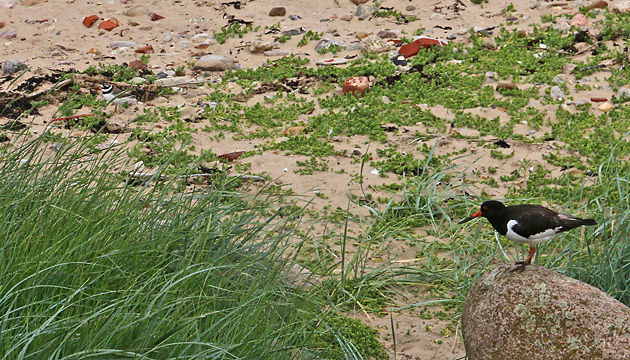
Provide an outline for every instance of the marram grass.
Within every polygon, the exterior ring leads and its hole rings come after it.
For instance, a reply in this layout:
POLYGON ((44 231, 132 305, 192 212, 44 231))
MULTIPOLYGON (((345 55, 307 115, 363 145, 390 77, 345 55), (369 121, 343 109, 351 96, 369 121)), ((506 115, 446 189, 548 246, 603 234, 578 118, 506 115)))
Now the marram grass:
MULTIPOLYGON (((339 332, 323 321, 322 304, 286 276, 286 259, 290 259, 288 240, 296 226, 292 217, 281 218, 268 206, 274 202, 260 193, 249 197, 234 191, 234 179, 216 178, 210 190, 196 192, 182 191, 181 180, 132 186, 120 174, 120 155, 109 152, 95 154, 77 144, 65 146, 57 153, 38 140, 8 152, 0 166, 0 350, 5 359, 291 359, 319 358, 322 349, 311 349, 308 344, 325 333, 332 333, 337 340, 347 342, 339 332)), ((338 355, 342 358, 362 358, 351 346, 338 355)))

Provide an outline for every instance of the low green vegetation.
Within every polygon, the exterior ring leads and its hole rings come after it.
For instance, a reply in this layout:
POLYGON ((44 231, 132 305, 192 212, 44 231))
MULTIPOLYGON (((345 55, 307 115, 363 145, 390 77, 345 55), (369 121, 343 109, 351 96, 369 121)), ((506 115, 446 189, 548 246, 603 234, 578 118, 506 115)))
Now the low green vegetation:
POLYGON ((177 178, 158 180, 159 176, 141 185, 131 183, 116 169, 127 166, 115 149, 84 159, 92 151, 81 141, 71 143, 53 155, 47 154, 38 139, 8 153, 0 166, 4 226, 2 230, 0 280, 0 315, 4 321, 0 336, 4 358, 21 358, 58 356, 66 359, 138 357, 206 359, 211 358, 270 359, 305 358, 386 358, 382 345, 376 339, 374 330, 333 310, 319 288, 308 287, 287 272, 301 245, 289 241, 300 228, 295 216, 303 209, 289 206, 271 207, 278 202, 268 193, 246 194, 234 191, 243 186, 240 179, 218 174, 213 178, 211 191, 201 188, 181 193, 182 181, 177 178))

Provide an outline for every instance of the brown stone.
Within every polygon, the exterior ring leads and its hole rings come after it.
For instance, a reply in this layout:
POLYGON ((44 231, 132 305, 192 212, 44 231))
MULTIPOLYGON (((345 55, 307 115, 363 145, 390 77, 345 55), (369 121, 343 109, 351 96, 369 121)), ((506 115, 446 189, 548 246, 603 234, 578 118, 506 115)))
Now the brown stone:
POLYGON ((290 127, 284 130, 281 134, 284 135, 297 135, 303 132, 305 128, 304 126, 293 126, 295 127, 290 127))
POLYGON ((284 7, 273 7, 269 12, 269 16, 275 17, 278 16, 285 16, 286 14, 286 8, 284 7))
POLYGON ((349 22, 350 21, 353 19, 353 15, 351 14, 345 14, 340 17, 340 20, 349 22))
POLYGON ((570 20, 569 25, 574 26, 586 26, 588 25, 588 21, 585 15, 581 14, 577 14, 570 20))
POLYGON ((365 92, 369 90, 369 84, 370 86, 369 79, 365 76, 359 76, 355 77, 352 77, 343 82, 342 87, 342 94, 348 94, 348 93, 356 95, 357 94, 363 96, 365 92))
POLYGON ((242 151, 233 151, 235 152, 226 153, 218 156, 219 159, 226 160, 229 162, 235 161, 237 159, 245 152, 242 151))
POLYGON ((147 65, 141 61, 139 60, 133 60, 127 65, 131 68, 139 70, 143 70, 143 69, 147 68, 147 65))
POLYGON ((518 89, 518 86, 515 84, 511 82, 500 82, 496 85, 496 89, 506 89, 511 90, 518 89))
POLYGON ((21 5, 26 7, 30 7, 36 5, 37 5, 43 2, 45 0, 21 0, 21 5))
POLYGON ((359 5, 367 3, 370 0, 351 0, 352 3, 356 5, 359 5))
POLYGON ((596 103, 602 102, 606 102, 607 100, 607 98, 603 97, 591 97, 590 100, 592 102, 598 102, 596 103))
POLYGON ((387 39, 391 38, 393 39, 397 38, 397 34, 395 32, 387 30, 382 30, 377 33, 377 37, 381 38, 382 39, 387 39))
POLYGON ((148 45, 135 50, 134 52, 136 53, 149 54, 154 53, 154 48, 151 46, 153 45, 148 45))
POLYGON ((152 11, 149 15, 151 21, 155 21, 160 20, 165 18, 165 17, 160 15, 153 12, 152 11))
POLYGON ((88 28, 90 28, 94 23, 95 22, 100 19, 97 15, 90 15, 92 16, 85 17, 83 20, 84 25, 88 28))
POLYGON ((403 45, 399 49, 398 53, 405 56, 406 59, 417 54, 421 48, 429 48, 433 46, 445 46, 448 44, 444 41, 427 37, 422 38, 418 39, 411 43, 403 45))
POLYGON ((505 264, 490 269, 472 284, 465 301, 461 321, 463 338, 468 360, 525 359, 550 360, 565 359, 577 360, 582 359, 630 359, 630 309, 604 292, 592 286, 537 265, 528 265, 523 272, 512 272, 514 264, 505 264))
POLYGON ((107 30, 105 31, 110 31, 116 27, 120 26, 119 25, 119 23, 113 19, 106 19, 106 20, 100 23, 98 27, 100 29, 107 30))
POLYGON ((602 0, 599 0, 585 6, 585 8, 586 10, 597 9, 595 8, 602 9, 609 7, 607 2, 602 0))
POLYGON ((103 131, 105 133, 116 134, 120 134, 124 132, 124 127, 116 123, 113 123, 109 122, 104 126, 103 131))

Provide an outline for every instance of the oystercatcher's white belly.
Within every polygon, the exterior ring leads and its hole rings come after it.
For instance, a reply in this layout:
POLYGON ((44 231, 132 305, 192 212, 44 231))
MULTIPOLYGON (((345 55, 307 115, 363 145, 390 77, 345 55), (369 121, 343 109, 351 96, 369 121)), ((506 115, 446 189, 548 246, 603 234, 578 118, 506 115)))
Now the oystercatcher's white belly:
POLYGON ((505 236, 512 241, 525 243, 529 245, 534 245, 545 242, 557 236, 559 232, 562 227, 557 227, 552 229, 548 229, 542 232, 532 235, 527 238, 520 235, 516 233, 512 228, 519 223, 515 220, 510 220, 507 224, 507 232, 505 236))

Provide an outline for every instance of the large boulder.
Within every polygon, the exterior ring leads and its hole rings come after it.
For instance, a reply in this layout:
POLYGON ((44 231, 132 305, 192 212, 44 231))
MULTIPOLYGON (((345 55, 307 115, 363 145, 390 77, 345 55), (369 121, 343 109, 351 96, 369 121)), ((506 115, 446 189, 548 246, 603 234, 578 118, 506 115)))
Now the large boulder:
POLYGON ((539 266, 531 265, 521 272, 510 272, 515 265, 501 265, 490 270, 479 278, 472 286, 464 303, 462 318, 462 332, 468 360, 523 359, 552 360, 561 359, 630 359, 630 309, 607 294, 589 285, 539 266))

